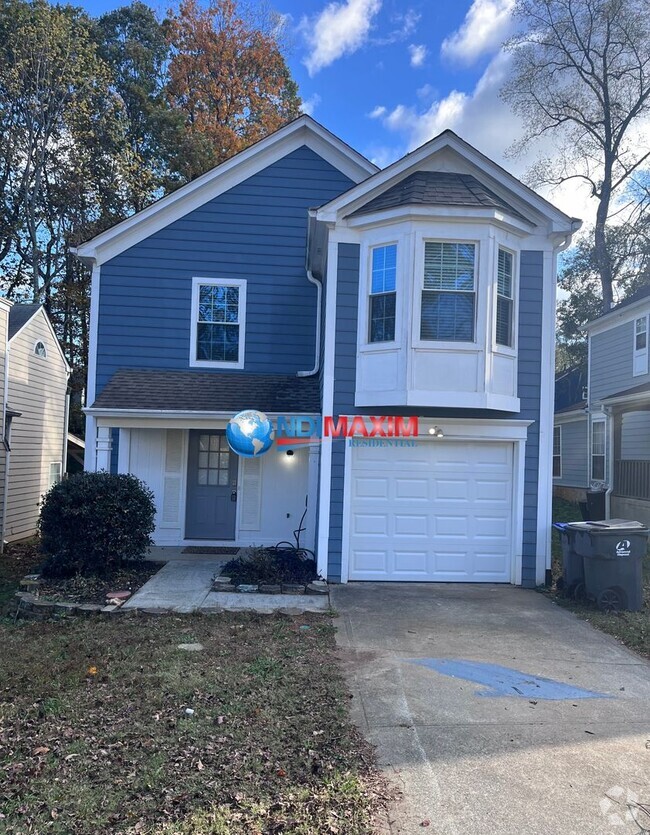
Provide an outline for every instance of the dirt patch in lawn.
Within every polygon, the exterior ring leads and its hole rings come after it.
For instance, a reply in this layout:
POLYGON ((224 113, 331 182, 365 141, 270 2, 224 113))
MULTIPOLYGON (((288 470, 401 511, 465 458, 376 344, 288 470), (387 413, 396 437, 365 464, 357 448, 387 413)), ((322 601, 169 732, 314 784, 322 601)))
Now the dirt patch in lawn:
MULTIPOLYGON (((544 591, 560 605, 573 611, 580 617, 588 621, 595 627, 615 637, 625 645, 650 659, 650 556, 644 560, 644 608, 638 612, 601 612, 594 605, 578 602, 567 598, 555 585, 562 574, 562 557, 559 534, 555 529, 552 536, 552 563, 553 585, 544 591)), ((581 515, 577 505, 560 499, 553 499, 553 520, 560 522, 581 520, 581 515)))
POLYGON ((58 835, 265 835, 278 832, 293 835, 363 835, 374 832, 376 816, 381 813, 385 788, 374 767, 372 751, 348 720, 348 696, 336 661, 333 628, 330 618, 312 615, 295 618, 231 613, 208 617, 123 618, 117 621, 71 620, 23 625, 0 622, 0 665, 0 830, 8 835, 49 832, 58 835), (197 652, 178 649, 179 644, 201 644, 197 652))

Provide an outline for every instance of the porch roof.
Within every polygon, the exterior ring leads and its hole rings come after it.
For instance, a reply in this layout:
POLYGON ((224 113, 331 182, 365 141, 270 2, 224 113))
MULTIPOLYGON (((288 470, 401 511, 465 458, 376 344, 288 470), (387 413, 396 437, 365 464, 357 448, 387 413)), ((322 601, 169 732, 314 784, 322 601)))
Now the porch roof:
POLYGON ((320 395, 318 378, 287 375, 252 374, 236 372, 206 372, 141 369, 119 369, 112 377, 89 409, 125 411, 222 412, 237 412, 248 407, 271 413, 320 413, 320 395))
POLYGON ((632 402, 637 403, 647 401, 650 405, 650 383, 646 383, 621 391, 607 397, 601 398, 601 402, 606 405, 612 405, 621 404, 627 402, 632 402))

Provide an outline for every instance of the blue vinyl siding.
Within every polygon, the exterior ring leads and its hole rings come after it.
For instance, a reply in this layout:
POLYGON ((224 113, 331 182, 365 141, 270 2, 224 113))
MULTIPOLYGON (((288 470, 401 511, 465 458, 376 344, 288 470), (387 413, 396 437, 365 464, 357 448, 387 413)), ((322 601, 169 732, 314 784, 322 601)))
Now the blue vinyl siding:
MULTIPOLYGON (((650 374, 633 376, 634 321, 631 321, 594 335, 591 338, 589 397, 592 404, 597 403, 600 399, 626 390, 650 382, 650 374)), ((639 316, 646 315, 639 310, 639 316)))
POLYGON ((587 439, 588 427, 586 416, 578 420, 560 424, 562 428, 561 448, 562 468, 562 477, 553 479, 553 485, 584 488, 588 487, 588 443, 587 439))
POLYGON ((112 259, 101 267, 97 359, 97 394, 118 368, 189 369, 192 277, 241 278, 247 279, 245 373, 291 373, 314 366, 316 289, 305 277, 305 257, 308 208, 325 203, 353 185, 352 181, 305 145, 112 259))
MULTIPOLYGON (((522 584, 533 587, 536 582, 539 441, 543 279, 543 252, 523 250, 520 257, 520 300, 518 374, 518 395, 520 399, 520 412, 515 415, 500 412, 450 409, 382 409, 382 414, 416 414, 423 416, 482 418, 515 417, 534 422, 529 426, 526 446, 522 562, 522 584)), ((339 244, 338 255, 337 310, 334 383, 334 415, 368 413, 369 409, 356 409, 354 403, 356 372, 357 318, 359 268, 359 246, 354 244, 339 244)), ((341 579, 342 533, 345 448, 342 441, 334 441, 332 445, 332 469, 328 558, 328 579, 335 582, 341 579)))

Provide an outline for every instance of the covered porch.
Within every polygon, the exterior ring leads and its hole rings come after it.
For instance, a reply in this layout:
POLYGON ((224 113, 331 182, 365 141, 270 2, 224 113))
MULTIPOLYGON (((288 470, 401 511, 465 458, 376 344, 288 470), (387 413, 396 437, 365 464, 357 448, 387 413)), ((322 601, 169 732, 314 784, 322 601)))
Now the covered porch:
POLYGON ((260 409, 273 421, 281 414, 318 415, 308 407, 317 403, 317 381, 272 376, 183 372, 130 371, 116 373, 88 411, 86 469, 130 473, 144 481, 154 493, 156 511, 155 546, 183 549, 194 546, 226 549, 227 553, 235 553, 239 548, 294 540, 294 531, 302 528, 301 545, 313 550, 316 542, 316 514, 320 450, 316 445, 290 449, 273 447, 259 457, 247 458, 236 455, 226 442, 226 428, 233 415, 246 408, 260 409))

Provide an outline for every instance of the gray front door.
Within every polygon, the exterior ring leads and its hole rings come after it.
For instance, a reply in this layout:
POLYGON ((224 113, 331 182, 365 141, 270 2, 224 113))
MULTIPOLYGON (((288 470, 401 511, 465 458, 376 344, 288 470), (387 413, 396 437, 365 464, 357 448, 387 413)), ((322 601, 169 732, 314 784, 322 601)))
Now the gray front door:
POLYGON ((229 448, 224 431, 213 431, 191 430, 189 442, 185 537, 191 539, 234 540, 236 511, 238 458, 229 448))

